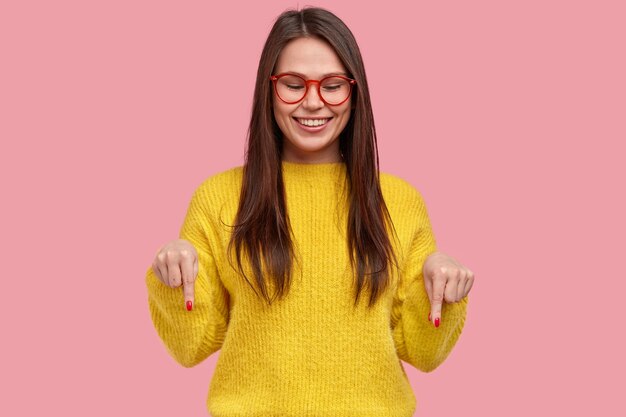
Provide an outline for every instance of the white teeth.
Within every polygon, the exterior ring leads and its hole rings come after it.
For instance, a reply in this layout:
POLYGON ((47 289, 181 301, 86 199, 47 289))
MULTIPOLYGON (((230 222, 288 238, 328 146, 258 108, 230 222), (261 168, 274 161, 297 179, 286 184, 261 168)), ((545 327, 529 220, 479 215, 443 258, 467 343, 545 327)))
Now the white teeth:
POLYGON ((326 123, 329 119, 296 119, 299 123, 304 125, 313 127, 322 125, 326 123))

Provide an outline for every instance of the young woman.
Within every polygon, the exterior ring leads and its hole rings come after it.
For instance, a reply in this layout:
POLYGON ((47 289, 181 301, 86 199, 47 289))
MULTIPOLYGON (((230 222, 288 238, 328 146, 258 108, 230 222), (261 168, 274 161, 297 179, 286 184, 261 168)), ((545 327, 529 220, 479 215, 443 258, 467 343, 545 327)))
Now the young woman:
POLYGON ((297 11, 287 11, 278 17, 264 46, 258 70, 245 164, 209 177, 195 190, 178 239, 161 248, 146 275, 150 312, 154 325, 170 354, 184 367, 193 367, 221 348, 207 400, 207 408, 213 417, 246 416, 411 416, 417 404, 400 359, 427 373, 441 364, 451 352, 464 326, 468 296, 474 280, 472 272, 445 254, 438 253, 423 198, 407 181, 379 171, 375 129, 365 72, 359 49, 351 32, 341 20, 325 9, 307 8, 297 11))

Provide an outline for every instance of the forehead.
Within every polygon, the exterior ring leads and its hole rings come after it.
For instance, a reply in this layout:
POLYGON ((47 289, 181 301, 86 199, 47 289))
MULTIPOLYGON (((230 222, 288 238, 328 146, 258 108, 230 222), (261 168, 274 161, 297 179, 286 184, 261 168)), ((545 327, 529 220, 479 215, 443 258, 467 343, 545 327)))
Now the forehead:
POLYGON ((305 37, 292 40, 284 47, 280 53, 276 64, 275 73, 288 72, 296 72, 311 78, 319 78, 329 73, 342 72, 347 72, 338 56, 330 44, 323 40, 317 38, 305 37))

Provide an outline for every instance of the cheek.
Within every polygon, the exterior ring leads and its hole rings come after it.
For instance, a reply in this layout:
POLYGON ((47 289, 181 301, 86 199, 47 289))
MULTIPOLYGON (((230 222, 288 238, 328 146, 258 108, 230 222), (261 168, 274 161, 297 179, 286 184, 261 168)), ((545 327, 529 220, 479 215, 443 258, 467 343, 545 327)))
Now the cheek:
POLYGON ((285 124, 289 121, 290 117, 290 110, 284 107, 279 104, 275 104, 274 107, 274 116, 278 123, 285 124))
POLYGON ((352 116, 351 111, 350 105, 349 105, 340 113, 339 117, 341 120, 340 127, 343 131, 343 129, 347 124, 351 116, 352 116))
POLYGON ((279 105, 275 104, 273 107, 273 116, 280 130, 284 136, 289 136, 290 122, 290 116, 288 111, 279 105))

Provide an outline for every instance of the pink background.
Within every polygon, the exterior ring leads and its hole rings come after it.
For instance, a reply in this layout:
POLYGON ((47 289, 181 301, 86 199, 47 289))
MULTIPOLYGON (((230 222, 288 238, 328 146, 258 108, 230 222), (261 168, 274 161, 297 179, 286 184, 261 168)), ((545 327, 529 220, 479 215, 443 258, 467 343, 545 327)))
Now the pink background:
MULTIPOLYGON (((624 323, 624 145, 626 138, 626 9, 622 1, 495 1, 315 2, 339 15, 353 31, 363 53, 374 106, 382 170, 406 178, 424 194, 440 248, 469 266, 476 274, 465 330, 449 359, 433 373, 424 374, 406 365, 418 401, 417 416, 623 415, 624 323)), ((161 244, 176 238, 192 192, 208 176, 243 163, 244 144, 260 50, 276 15, 299 4, 294 1, 232 2, 184 1, 21 1, 3 1, 0 6, 0 118, 2 202, 2 335, 0 416, 206 415, 205 400, 217 353, 192 370, 177 365, 167 354, 150 321, 143 275, 161 244)))

